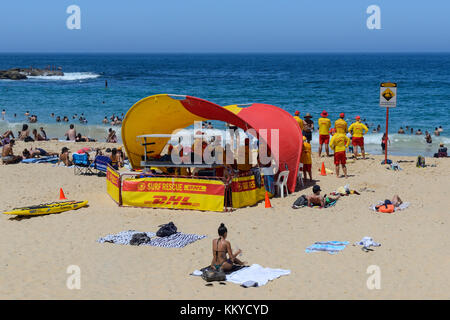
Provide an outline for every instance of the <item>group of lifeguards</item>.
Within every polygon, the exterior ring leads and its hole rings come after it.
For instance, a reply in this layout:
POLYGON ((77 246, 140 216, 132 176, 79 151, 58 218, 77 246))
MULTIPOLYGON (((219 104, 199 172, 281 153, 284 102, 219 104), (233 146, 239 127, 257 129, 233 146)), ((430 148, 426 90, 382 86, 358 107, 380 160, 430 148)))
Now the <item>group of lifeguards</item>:
MULTIPOLYGON (((321 118, 318 119, 319 133, 319 147, 318 151, 319 157, 321 157, 323 145, 325 145, 325 150, 328 157, 329 155, 329 146, 334 152, 334 161, 336 168, 336 174, 339 178, 339 165, 341 165, 344 173, 344 176, 347 177, 346 161, 346 150, 349 146, 351 138, 355 160, 357 156, 358 147, 360 147, 363 159, 365 159, 364 136, 368 131, 367 126, 361 122, 360 116, 356 116, 355 121, 348 128, 344 113, 340 113, 339 119, 335 121, 334 129, 332 125, 331 121, 328 117, 328 112, 324 110, 321 114, 321 118)), ((312 116, 308 113, 304 118, 304 122, 299 116, 301 112, 295 111, 294 119, 297 121, 303 133, 304 138, 304 149, 311 150, 310 144, 312 133, 314 126, 311 120, 312 116), (306 131, 304 129, 308 127, 306 131)))

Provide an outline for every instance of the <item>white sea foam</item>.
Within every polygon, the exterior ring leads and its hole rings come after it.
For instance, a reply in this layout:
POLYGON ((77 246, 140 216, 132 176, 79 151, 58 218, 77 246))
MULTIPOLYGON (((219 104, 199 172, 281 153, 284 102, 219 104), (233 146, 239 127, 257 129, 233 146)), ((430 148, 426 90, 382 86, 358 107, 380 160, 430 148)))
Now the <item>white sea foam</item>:
POLYGON ((64 81, 70 81, 83 80, 94 79, 99 77, 102 75, 90 72, 68 72, 63 74, 65 75, 63 76, 28 76, 29 79, 34 80, 64 81))

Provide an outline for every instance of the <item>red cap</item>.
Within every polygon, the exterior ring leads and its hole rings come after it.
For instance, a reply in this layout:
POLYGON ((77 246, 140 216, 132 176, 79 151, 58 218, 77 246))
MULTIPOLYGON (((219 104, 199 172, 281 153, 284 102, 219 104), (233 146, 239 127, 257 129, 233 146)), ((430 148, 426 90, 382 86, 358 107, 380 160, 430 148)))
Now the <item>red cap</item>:
POLYGON ((344 113, 340 113, 340 118, 344 118, 345 116, 345 114, 344 113))
POLYGON ((327 117, 328 115, 327 111, 323 110, 321 114, 322 117, 327 117))
POLYGON ((360 116, 356 116, 355 118, 356 120, 360 120, 360 116))
POLYGON ((297 109, 294 114, 297 115, 301 114, 300 113, 297 109))

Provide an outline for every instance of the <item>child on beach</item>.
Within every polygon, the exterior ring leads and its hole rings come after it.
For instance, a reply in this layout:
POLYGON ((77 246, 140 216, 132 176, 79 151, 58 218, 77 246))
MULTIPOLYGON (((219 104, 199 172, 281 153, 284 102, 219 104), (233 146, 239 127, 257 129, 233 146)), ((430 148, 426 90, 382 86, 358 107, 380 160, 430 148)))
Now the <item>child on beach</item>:
POLYGON ((301 157, 300 161, 303 165, 303 168, 302 168, 304 180, 306 180, 307 176, 307 172, 308 173, 310 181, 312 181, 312 164, 311 147, 310 143, 307 142, 307 138, 303 135, 303 145, 301 157))

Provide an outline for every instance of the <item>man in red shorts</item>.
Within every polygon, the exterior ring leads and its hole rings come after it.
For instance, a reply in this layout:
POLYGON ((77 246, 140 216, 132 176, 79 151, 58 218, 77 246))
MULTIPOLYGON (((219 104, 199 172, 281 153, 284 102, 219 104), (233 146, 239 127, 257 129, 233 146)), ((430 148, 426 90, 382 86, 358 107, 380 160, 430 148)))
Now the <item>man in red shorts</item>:
POLYGON ((354 156, 356 160, 357 158, 357 154, 358 145, 361 149, 361 151, 363 159, 365 159, 364 138, 363 136, 368 132, 368 130, 367 126, 360 122, 360 116, 355 117, 356 120, 348 129, 349 132, 352 132, 352 144, 354 147, 354 156))
POLYGON ((320 158, 321 157, 322 149, 323 144, 325 144, 325 148, 327 156, 329 156, 329 143, 330 137, 329 132, 331 125, 331 121, 328 117, 328 113, 324 110, 321 114, 321 118, 318 119, 319 131, 319 148, 318 153, 320 158))
POLYGON ((339 177, 339 165, 341 165, 344 173, 345 178, 347 178, 346 159, 346 149, 350 143, 350 139, 344 134, 340 133, 337 133, 331 137, 330 146, 334 151, 334 161, 336 173, 336 176, 339 177))

